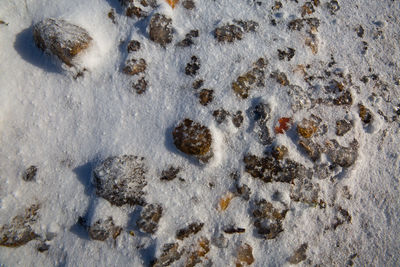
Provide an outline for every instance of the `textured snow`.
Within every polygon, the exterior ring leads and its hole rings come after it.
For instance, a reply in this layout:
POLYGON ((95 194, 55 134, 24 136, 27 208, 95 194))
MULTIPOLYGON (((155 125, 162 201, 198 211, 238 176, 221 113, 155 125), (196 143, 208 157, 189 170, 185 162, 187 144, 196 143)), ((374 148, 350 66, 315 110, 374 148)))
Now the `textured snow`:
MULTIPOLYGON (((225 235, 229 240, 227 250, 212 246, 207 256, 217 266, 233 266, 237 246, 242 241, 252 245, 255 261, 252 266, 289 266, 288 259, 301 244, 308 242, 307 259, 298 265, 344 266, 353 254, 354 266, 398 266, 400 262, 400 209, 399 186, 400 169, 399 146, 400 130, 398 121, 387 124, 378 111, 392 115, 392 103, 399 104, 400 50, 400 1, 339 0, 340 10, 333 16, 324 8, 318 8, 313 16, 320 18, 321 24, 318 30, 319 52, 315 56, 304 43, 304 33, 287 30, 287 22, 299 16, 299 5, 292 1, 281 1, 286 8, 272 16, 270 9, 274 1, 262 1, 262 7, 249 0, 198 0, 192 12, 178 5, 174 10, 162 0, 155 11, 171 17, 174 30, 174 41, 166 49, 148 39, 147 19, 139 21, 124 16, 118 0, 57 1, 45 0, 5 1, 1 3, 0 18, 9 24, 0 27, 0 225, 6 224, 32 204, 40 204, 38 222, 31 227, 40 236, 51 237, 49 250, 44 253, 37 252, 38 240, 17 248, 0 247, 0 265, 7 266, 147 266, 153 258, 159 256, 163 244, 175 242, 175 232, 194 220, 206 223, 200 234, 211 239, 218 236, 224 227, 233 224, 247 229, 245 233, 238 235, 225 235), (306 88, 303 76, 292 71, 297 64, 311 64, 312 68, 323 72, 320 61, 329 62, 331 53, 344 73, 351 73, 361 93, 354 93, 353 106, 348 110, 325 106, 318 109, 318 115, 332 125, 338 117, 355 121, 350 134, 337 138, 332 127, 326 138, 336 138, 340 145, 346 146, 356 137, 360 146, 356 164, 348 169, 339 170, 334 182, 320 181, 321 193, 327 202, 334 202, 349 211, 353 220, 336 231, 325 231, 323 227, 333 219, 334 208, 328 206, 325 212, 290 199, 290 185, 282 183, 264 184, 244 172, 243 156, 249 153, 262 156, 264 148, 259 142, 248 113, 250 108, 261 101, 271 106, 271 118, 267 125, 271 132, 280 117, 291 117, 298 122, 307 115, 305 109, 293 114, 290 98, 283 87, 268 76, 274 70, 285 71, 291 83, 306 88), (141 208, 128 206, 114 207, 106 200, 96 196, 91 180, 92 170, 106 158, 125 154, 143 156, 149 169, 146 190, 146 202, 162 204, 163 212, 156 235, 131 235, 126 231, 134 228, 141 208), (87 30, 93 39, 91 47, 77 59, 78 65, 87 69, 82 77, 75 78, 75 70, 63 69, 34 45, 32 38, 32 25, 48 17, 63 19, 87 30), (280 202, 290 205, 283 224, 285 231, 275 240, 263 240, 253 234, 253 220, 250 215, 248 203, 239 198, 234 198, 225 212, 218 211, 218 202, 232 187, 231 173, 237 171, 242 175, 240 182, 248 185, 255 197, 271 200, 277 190, 281 191, 280 202), (214 156, 209 164, 200 165, 178 151, 172 141, 172 128, 186 116, 208 126, 212 132, 214 156), (144 95, 131 94, 127 89, 133 80, 121 71, 127 58, 126 45, 132 39, 139 40, 142 48, 133 56, 146 59, 149 88, 144 95), (254 89, 247 100, 239 99, 232 91, 230 83, 246 71, 260 56, 270 60, 266 70, 266 89, 254 89), (212 30, 235 19, 253 20, 261 24, 257 32, 244 34, 243 39, 232 44, 220 44, 214 38, 212 30), (115 224, 124 227, 124 231, 117 239, 104 242, 90 240, 84 229, 77 224, 79 216, 85 216, 89 224, 112 216, 115 224), (200 58, 201 66, 197 77, 205 80, 204 88, 214 88, 214 101, 205 108, 199 104, 191 85, 194 79, 184 74, 184 69, 193 54, 200 58), (218 126, 215 122, 211 112, 221 107, 232 113, 242 109, 245 118, 243 126, 238 130, 229 120, 218 126), (374 86, 359 81, 362 76, 370 74, 369 67, 390 85, 387 95, 374 94, 374 86), (182 168, 179 174, 185 181, 160 182, 161 172, 172 165, 182 168), (373 124, 366 128, 359 119, 357 105, 360 101, 375 114, 373 124), (191 48, 174 47, 192 29, 198 29, 201 33, 191 48), (360 39, 353 30, 359 24, 363 25, 369 46, 366 56, 360 53, 360 39), (291 47, 296 49, 296 55, 290 62, 278 60, 276 50, 291 47), (38 166, 36 182, 26 182, 21 178, 25 169, 32 165, 38 166), (116 25, 106 16, 112 7, 116 9, 116 25), (342 197, 342 186, 348 186, 352 196, 350 200, 342 197), (374 37, 378 30, 383 30, 385 38, 374 37), (272 18, 280 22, 275 28, 269 24, 272 18)), ((275 142, 287 146, 290 158, 312 168, 312 163, 297 148, 295 141, 288 135, 277 135, 275 142)), ((321 0, 321 6, 329 2, 321 0)))

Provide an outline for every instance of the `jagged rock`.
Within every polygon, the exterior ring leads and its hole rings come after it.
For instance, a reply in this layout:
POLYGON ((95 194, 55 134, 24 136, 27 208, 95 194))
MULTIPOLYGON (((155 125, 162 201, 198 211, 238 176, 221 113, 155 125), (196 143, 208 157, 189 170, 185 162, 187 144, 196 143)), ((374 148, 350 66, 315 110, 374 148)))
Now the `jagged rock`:
POLYGON ((112 205, 121 206, 126 204, 133 205, 143 205, 145 202, 143 188, 147 185, 145 174, 147 170, 144 163, 144 158, 131 155, 125 155, 121 156, 117 156, 109 157, 93 170, 93 182, 96 188, 96 194, 101 197, 109 201, 112 205))
POLYGON ((38 215, 39 205, 33 205, 26 209, 24 214, 15 216, 12 220, 10 224, 0 226, 0 246, 11 247, 18 247, 24 245, 30 241, 35 239, 39 236, 33 231, 32 226, 38 219, 38 215))
POLYGON ((150 265, 153 267, 161 267, 170 266, 173 262, 177 261, 181 258, 182 254, 182 252, 178 251, 179 245, 178 243, 167 243, 169 244, 164 244, 162 248, 162 252, 160 256, 150 265))
POLYGON ((33 30, 33 37, 36 44, 40 49, 57 57, 68 66, 74 66, 73 60, 79 53, 88 48, 92 40, 88 32, 84 29, 68 22, 64 20, 48 18, 34 25, 33 30))
POLYGON ((31 166, 25 170, 22 176, 22 179, 25 181, 33 181, 35 179, 37 172, 37 167, 35 166, 31 166))
POLYGON ((361 103, 358 105, 359 111, 359 116, 362 122, 367 125, 368 124, 369 124, 373 121, 373 117, 371 111, 362 104, 361 103))
POLYGON ((172 25, 172 19, 169 18, 162 14, 157 13, 152 16, 152 17, 150 21, 149 32, 150 39, 164 47, 168 44, 172 42, 173 36, 172 37, 173 32, 172 25))
POLYGON ((146 61, 142 58, 141 58, 138 60, 133 58, 127 61, 125 66, 123 70, 124 73, 130 75, 136 75, 145 72, 147 65, 146 61))
POLYGON ((144 232, 152 234, 155 233, 158 227, 159 220, 161 219, 163 210, 162 206, 158 204, 147 204, 143 209, 140 216, 140 219, 136 222, 138 227, 144 232))
POLYGON ((104 241, 109 238, 111 237, 115 239, 119 236, 122 230, 122 227, 118 226, 115 225, 111 216, 108 219, 104 220, 99 219, 101 220, 96 221, 93 225, 88 227, 88 231, 90 238, 96 240, 100 241, 104 241))
POLYGON ((200 124, 189 119, 184 119, 174 130, 172 134, 175 146, 181 151, 186 154, 191 155, 196 157, 203 162, 207 162, 212 156, 211 146, 212 142, 212 138, 210 130, 207 127, 200 124))
POLYGON ((178 230, 176 234, 176 238, 180 240, 182 240, 190 236, 191 235, 197 234, 203 228, 204 224, 205 223, 201 223, 195 222, 190 224, 186 227, 178 230))

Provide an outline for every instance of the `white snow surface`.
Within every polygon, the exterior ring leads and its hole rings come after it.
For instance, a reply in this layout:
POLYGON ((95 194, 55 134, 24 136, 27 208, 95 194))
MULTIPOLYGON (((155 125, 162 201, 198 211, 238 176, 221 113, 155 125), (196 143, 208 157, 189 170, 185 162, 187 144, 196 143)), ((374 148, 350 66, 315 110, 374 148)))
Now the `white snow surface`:
MULTIPOLYGON (((148 266, 150 261, 159 256, 162 244, 176 242, 175 231, 194 221, 205 222, 204 228, 193 240, 202 235, 210 239, 219 235, 224 227, 234 225, 247 229, 243 234, 225 235, 230 242, 225 250, 212 245, 207 257, 216 266, 234 266, 237 247, 243 242, 252 245, 255 261, 251 266, 289 266, 288 259, 301 244, 308 243, 307 259, 298 266, 345 266, 351 258, 355 266, 398 266, 400 262, 400 209, 399 186, 400 171, 399 142, 400 133, 399 119, 388 123, 380 113, 393 117, 395 106, 399 104, 400 56, 400 1, 339 0, 340 8, 335 15, 331 15, 324 0, 310 17, 319 17, 321 24, 318 30, 319 50, 316 55, 304 44, 305 32, 287 30, 287 23, 300 15, 303 1, 282 0, 283 10, 272 11, 274 1, 260 0, 262 6, 251 0, 196 0, 196 9, 189 11, 178 5, 174 10, 161 0, 156 11, 173 18, 174 42, 164 48, 148 39, 147 19, 139 20, 126 17, 117 0, 23 0, 2 0, 0 18, 9 25, 0 25, 0 225, 6 224, 32 204, 40 203, 39 218, 32 228, 42 237, 53 235, 48 252, 39 253, 37 239, 17 248, 0 247, 0 266, 148 266), (270 104, 272 117, 269 126, 272 136, 279 117, 291 117, 295 123, 314 112, 330 126, 323 140, 336 139, 345 147, 355 137, 361 145, 356 163, 333 178, 318 181, 327 209, 322 209, 290 200, 290 183, 265 183, 252 177, 244 171, 243 156, 249 153, 261 156, 265 148, 258 141, 249 112, 254 103, 262 101, 270 104), (146 199, 148 203, 161 203, 164 210, 156 233, 130 235, 129 230, 134 229, 140 207, 116 207, 96 195, 91 180, 92 168, 108 157, 125 154, 143 156, 149 169, 146 199), (292 111, 287 89, 269 77, 272 71, 279 70, 286 73, 291 84, 307 87, 302 75, 293 71, 298 64, 310 65, 313 70, 322 73, 321 62, 329 62, 331 54, 344 74, 351 74, 353 82, 353 107, 347 108, 321 106, 309 111, 305 109, 296 112, 292 111), (59 18, 87 29, 94 43, 78 60, 78 65, 87 69, 82 77, 74 78, 74 71, 58 65, 54 58, 42 53, 34 44, 31 33, 32 25, 45 18, 59 18), (217 210, 219 199, 234 187, 230 173, 237 171, 241 174, 240 182, 249 186, 252 192, 251 199, 265 198, 278 207, 283 203, 290 208, 283 223, 284 230, 276 239, 266 240, 257 236, 248 202, 235 197, 225 212, 217 210), (199 164, 175 148, 171 134, 174 126, 184 118, 191 118, 210 128, 213 138, 214 156, 209 164, 199 164), (246 72, 259 57, 268 58, 265 87, 251 90, 249 99, 240 99, 232 91, 231 84, 240 75, 246 72), (117 239, 104 242, 90 240, 77 223, 79 216, 85 216, 91 223, 112 216, 115 224, 125 228, 117 239), (218 43, 213 36, 213 29, 235 19, 254 20, 260 24, 257 32, 244 34, 243 39, 232 43, 218 43), (128 92, 132 79, 121 71, 125 61, 132 56, 146 59, 149 88, 143 95, 128 92), (204 88, 214 88, 214 100, 206 107, 200 105, 192 84, 195 78, 185 75, 184 69, 193 54, 200 58, 201 66, 197 77, 205 80, 204 88), (222 107, 229 112, 243 111, 244 124, 238 129, 229 120, 221 124, 215 122, 211 111, 222 107), (333 230, 325 230, 333 222, 332 209, 340 205, 352 215, 352 221, 333 230), (179 174, 185 181, 160 182, 161 172, 172 164, 183 169, 179 174), (342 137, 335 136, 334 126, 337 118, 353 120, 354 126, 350 133, 342 137), (360 121, 357 105, 361 101, 374 115, 373 124, 367 128, 360 121), (195 45, 185 48, 175 46, 191 29, 199 29, 200 37, 194 39, 195 45), (373 81, 364 84, 359 79, 376 72, 388 88, 383 94, 373 81), (278 61, 277 49, 294 48, 297 52, 291 61, 278 61), (26 168, 32 165, 38 166, 36 182, 26 182, 21 177, 26 168), (133 55, 126 52, 127 42, 133 38, 141 43, 141 49, 133 55), (116 8, 116 25, 106 16, 111 8, 116 8), (363 38, 359 38, 353 29, 362 24, 365 31, 363 38), (342 186, 347 186, 352 196, 349 200, 343 197, 342 186), (277 190, 282 194, 280 201, 273 202, 272 196, 277 190), (369 42, 366 54, 361 53, 362 41, 369 42), (273 17, 278 23, 277 27, 269 24, 273 17)), ((274 143, 287 146, 290 158, 311 168, 313 164, 298 147, 291 131, 287 134, 277 135, 274 143)), ((190 241, 184 240, 179 247, 184 247, 190 241)))

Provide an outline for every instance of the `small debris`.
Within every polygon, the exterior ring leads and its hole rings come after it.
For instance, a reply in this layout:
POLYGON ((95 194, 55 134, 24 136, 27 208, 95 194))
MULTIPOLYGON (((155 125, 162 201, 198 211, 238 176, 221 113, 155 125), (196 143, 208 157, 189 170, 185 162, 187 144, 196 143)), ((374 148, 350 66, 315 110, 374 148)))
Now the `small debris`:
POLYGON ((319 196, 320 188, 318 183, 314 183, 307 177, 304 178, 295 180, 292 184, 291 186, 290 195, 291 200, 298 202, 300 202, 313 206, 317 206, 319 203, 319 196))
POLYGON ((232 194, 234 193, 228 192, 225 196, 220 199, 218 208, 219 208, 220 211, 224 211, 228 208, 231 201, 234 197, 236 195, 232 194))
POLYGON ((289 82, 285 73, 277 71, 273 72, 272 73, 270 76, 270 77, 275 79, 277 83, 282 84, 280 85, 285 86, 289 85, 289 82))
POLYGON ((244 184, 240 186, 239 185, 238 183, 236 186, 236 195, 240 196, 243 199, 247 201, 250 199, 251 189, 245 184, 244 184))
POLYGON ((128 53, 132 52, 136 52, 136 51, 140 50, 141 46, 141 43, 139 41, 135 40, 131 40, 128 45, 127 48, 128 53))
POLYGON ((272 143, 272 139, 270 135, 269 130, 267 126, 267 122, 268 122, 270 118, 270 114, 271 110, 268 104, 260 103, 259 102, 251 111, 252 116, 253 114, 253 118, 256 123, 255 131, 257 132, 259 139, 260 143, 264 145, 269 145, 272 143))
POLYGON ((195 80, 192 85, 193 89, 197 90, 198 89, 202 87, 204 83, 204 80, 200 79, 199 80, 195 80))
POLYGON ((192 56, 191 59, 192 60, 188 63, 187 64, 185 68, 185 74, 190 76, 194 76, 197 75, 198 71, 200 68, 200 64, 199 60, 196 56, 192 56))
POLYGON ((196 157, 201 161, 205 163, 212 157, 211 145, 212 143, 212 138, 210 130, 206 127, 200 124, 189 119, 184 119, 174 130, 172 134, 175 146, 181 151, 188 155, 192 155, 196 157))
POLYGON ((159 220, 160 220, 162 216, 163 210, 162 206, 158 204, 148 204, 142 210, 140 215, 140 219, 138 219, 136 223, 139 228, 144 232, 148 233, 153 234, 157 231, 159 220))
POLYGON ((227 42, 231 43, 237 40, 241 40, 243 36, 244 33, 253 32, 255 32, 259 25, 257 22, 253 21, 234 20, 234 24, 227 24, 223 26, 219 27, 214 30, 214 37, 220 42, 227 42))
POLYGON ((244 228, 234 227, 235 226, 232 226, 225 228, 223 231, 227 234, 244 233, 246 230, 244 228))
POLYGON ((177 46, 184 47, 188 47, 194 44, 193 38, 195 38, 199 37, 199 31, 197 30, 191 30, 190 32, 186 34, 185 39, 184 39, 177 44, 177 46))
POLYGON ((308 246, 308 244, 307 243, 303 243, 294 253, 289 259, 289 263, 293 264, 297 264, 307 259, 307 255, 306 254, 308 246))
POLYGON ((115 240, 120 234, 122 230, 122 227, 116 226, 114 224, 112 217, 109 217, 109 218, 103 221, 101 219, 97 221, 91 226, 89 226, 88 230, 90 238, 94 240, 103 241, 104 241, 110 237, 111 237, 115 240))
POLYGON ((206 106, 210 103, 211 103, 213 99, 213 95, 214 91, 209 89, 202 89, 199 94, 199 101, 201 105, 206 106))
POLYGON ((340 8, 338 1, 334 0, 330 0, 332 1, 328 2, 327 6, 329 11, 330 11, 331 15, 335 15, 336 13, 340 8))
POLYGON ((192 235, 194 235, 198 233, 203 228, 204 224, 204 223, 195 222, 190 224, 186 227, 181 229, 176 232, 176 238, 180 240, 182 240, 192 235))
POLYGON ((240 128, 243 122, 244 118, 242 114, 242 111, 237 111, 232 117, 232 121, 233 125, 237 128, 240 128))
POLYGON ((303 17, 307 15, 310 15, 315 12, 315 10, 313 4, 311 2, 308 2, 304 3, 304 4, 301 9, 302 10, 301 15, 303 17))
POLYGON ((37 173, 37 169, 38 170, 36 166, 29 166, 31 167, 27 168, 23 174, 22 179, 25 181, 34 181, 37 173))
POLYGON ((164 47, 168 44, 172 42, 173 37, 172 20, 164 15, 157 13, 152 16, 152 17, 150 21, 149 32, 150 39, 164 47))
POLYGON ((282 160, 287 156, 288 152, 288 150, 286 146, 282 145, 274 147, 274 148, 272 152, 272 156, 277 160, 282 160))
POLYGON ((48 251, 50 247, 50 245, 49 245, 44 242, 40 244, 37 248, 37 250, 41 253, 48 251))
POLYGON ((352 106, 353 100, 351 93, 348 91, 344 91, 341 96, 338 97, 333 100, 333 104, 336 105, 352 106))
POLYGON ((174 180, 177 176, 181 169, 180 167, 176 168, 172 166, 169 169, 165 170, 163 170, 161 176, 160 180, 165 181, 170 181, 174 180))
POLYGON ((169 5, 173 8, 175 8, 175 5, 180 1, 178 0, 166 0, 169 5))
POLYGON ((123 70, 124 73, 130 75, 136 75, 145 72, 147 67, 146 61, 142 58, 141 58, 138 60, 133 58, 127 61, 125 66, 123 70))
POLYGON ((249 91, 255 87, 260 87, 264 86, 265 72, 265 68, 268 64, 267 60, 263 58, 259 58, 254 64, 253 62, 253 68, 249 71, 242 75, 237 78, 235 82, 232 83, 232 88, 236 95, 237 95, 243 99, 246 99, 249 95, 249 91))
POLYGON ((337 120, 336 123, 336 135, 341 136, 345 135, 348 131, 349 132, 352 128, 353 127, 351 122, 347 120, 343 119, 341 120, 337 120))
POLYGON ((291 48, 287 48, 287 51, 278 49, 278 56, 279 60, 284 60, 286 58, 287 61, 289 61, 294 57, 295 53, 295 49, 291 48))
POLYGON ((373 121, 373 117, 371 111, 362 104, 360 104, 362 103, 358 104, 359 112, 359 116, 361 120, 364 124, 369 124, 373 121))
POLYGON ((110 20, 115 24, 116 23, 115 18, 115 10, 113 9, 111 9, 108 13, 107 15, 110 20))
POLYGON ((363 38, 364 36, 364 27, 363 29, 362 25, 359 25, 355 30, 357 34, 358 37, 363 38))

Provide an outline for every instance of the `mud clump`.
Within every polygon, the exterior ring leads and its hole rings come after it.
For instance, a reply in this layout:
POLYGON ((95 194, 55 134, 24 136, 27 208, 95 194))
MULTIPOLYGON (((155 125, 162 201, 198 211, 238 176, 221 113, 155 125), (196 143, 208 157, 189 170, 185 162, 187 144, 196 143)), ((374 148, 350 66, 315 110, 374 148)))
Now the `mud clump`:
POLYGON ((136 222, 137 226, 144 232, 148 233, 153 234, 157 231, 159 220, 160 220, 162 216, 163 210, 162 206, 158 204, 147 204, 143 209, 140 215, 140 219, 136 222))
POLYGON ((259 58, 253 65, 253 68, 247 72, 239 76, 232 84, 232 88, 235 94, 241 98, 244 99, 248 98, 250 90, 256 87, 260 87, 264 86, 265 73, 265 69, 268 64, 267 60, 263 58, 259 58))
POLYGON ((22 179, 25 181, 34 181, 37 173, 37 167, 32 165, 33 166, 31 166, 25 170, 22 176, 22 179))
POLYGON ((146 71, 147 65, 146 61, 142 58, 138 59, 140 60, 135 59, 131 59, 127 61, 125 67, 123 68, 123 72, 128 75, 136 75, 142 73, 146 71))
POLYGON ((10 224, 0 226, 0 246, 11 247, 18 247, 24 245, 30 241, 35 239, 39 236, 33 231, 32 226, 38 219, 38 215, 39 205, 33 205, 26 209, 24 214, 15 216, 12 220, 10 224))
POLYGON ((88 32, 84 29, 68 22, 64 20, 48 18, 34 25, 33 30, 33 35, 34 41, 39 48, 44 51, 56 56, 69 67, 74 66, 73 59, 84 50, 88 48, 92 40, 88 32))
POLYGON ((131 155, 125 155, 121 156, 117 156, 109 157, 93 170, 93 182, 95 186, 97 195, 109 201, 112 205, 121 206, 126 204, 133 205, 144 205, 145 202, 143 188, 147 185, 145 174, 147 170, 144 163, 144 158, 131 155))
POLYGON ((122 230, 122 227, 118 226, 115 225, 111 216, 108 219, 104 220, 99 219, 101 220, 96 221, 93 225, 88 227, 88 232, 91 239, 100 241, 104 241, 109 238, 111 237, 115 240, 120 234, 122 230))
POLYGON ((159 44, 164 47, 168 44, 172 42, 173 37, 172 20, 164 15, 157 13, 152 16, 152 17, 150 21, 149 32, 150 40, 151 40, 159 44))
POLYGON ((195 222, 188 225, 188 226, 177 231, 176 236, 177 239, 182 240, 190 236, 190 235, 194 235, 198 233, 203 228, 204 224, 205 223, 201 223, 195 222))
POLYGON ((179 150, 188 155, 194 156, 204 163, 208 162, 208 161, 213 155, 211 150, 212 138, 210 130, 206 127, 197 122, 195 122, 190 119, 184 119, 173 131, 172 135, 173 135, 174 144, 179 150))

